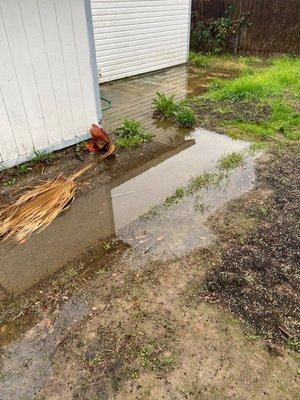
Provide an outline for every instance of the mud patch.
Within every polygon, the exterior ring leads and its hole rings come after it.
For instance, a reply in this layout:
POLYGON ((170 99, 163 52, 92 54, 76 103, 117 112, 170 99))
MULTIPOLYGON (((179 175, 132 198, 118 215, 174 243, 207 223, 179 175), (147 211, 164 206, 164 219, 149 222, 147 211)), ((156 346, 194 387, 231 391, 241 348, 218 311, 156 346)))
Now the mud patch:
MULTIPOLYGON (((212 129, 217 132, 229 134, 226 128, 226 122, 239 121, 244 121, 257 123, 266 121, 271 116, 272 110, 271 106, 266 104, 250 102, 215 101, 207 98, 200 97, 190 101, 190 105, 197 115, 202 126, 208 129, 212 129)), ((253 134, 242 133, 237 131, 236 134, 230 133, 230 135, 239 138, 253 140, 253 134)))

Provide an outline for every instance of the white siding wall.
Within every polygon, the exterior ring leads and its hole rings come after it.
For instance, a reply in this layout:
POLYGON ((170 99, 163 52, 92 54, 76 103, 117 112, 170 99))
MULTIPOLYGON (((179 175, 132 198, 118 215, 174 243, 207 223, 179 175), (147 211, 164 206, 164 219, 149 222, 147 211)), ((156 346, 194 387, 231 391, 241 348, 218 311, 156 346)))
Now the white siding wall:
POLYGON ((101 82, 104 82, 176 65, 186 62, 188 55, 191 0, 91 0, 98 69, 101 82))
POLYGON ((99 96, 96 84, 97 76, 93 41, 91 31, 88 27, 88 3, 84 0, 0 0, 0 161, 2 167, 14 165, 32 157, 34 149, 49 151, 67 146, 87 137, 90 125, 98 121, 101 115, 99 96))

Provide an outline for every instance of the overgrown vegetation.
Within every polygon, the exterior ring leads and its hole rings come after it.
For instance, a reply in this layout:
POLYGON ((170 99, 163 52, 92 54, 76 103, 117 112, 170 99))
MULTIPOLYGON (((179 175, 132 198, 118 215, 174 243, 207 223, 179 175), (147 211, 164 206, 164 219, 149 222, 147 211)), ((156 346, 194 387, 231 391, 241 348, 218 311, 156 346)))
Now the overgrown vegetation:
POLYGON ((163 204, 163 206, 168 208, 174 205, 179 203, 185 196, 193 194, 198 191, 204 188, 208 188, 209 187, 218 185, 225 176, 223 172, 217 173, 208 172, 204 172, 204 173, 191 178, 186 187, 178 187, 173 195, 167 197, 163 204))
POLYGON ((175 96, 174 95, 168 96, 163 93, 157 92, 156 96, 153 100, 153 104, 155 111, 156 115, 161 118, 176 122, 180 126, 184 128, 190 128, 195 126, 196 122, 196 116, 193 110, 184 102, 177 102, 174 100, 175 96))
POLYGON ((117 128, 115 132, 116 138, 117 136, 116 143, 120 148, 128 148, 132 149, 136 148, 143 143, 151 141, 153 136, 148 132, 143 129, 140 122, 138 121, 125 118, 121 127, 117 128))
POLYGON ((231 35, 237 34, 241 27, 246 24, 246 18, 243 14, 240 18, 233 20, 233 6, 230 6, 225 13, 224 17, 211 21, 212 20, 205 21, 199 20, 198 12, 194 12, 192 17, 195 22, 191 32, 191 37, 190 41, 192 49, 206 53, 219 53, 229 50, 230 41, 231 35))

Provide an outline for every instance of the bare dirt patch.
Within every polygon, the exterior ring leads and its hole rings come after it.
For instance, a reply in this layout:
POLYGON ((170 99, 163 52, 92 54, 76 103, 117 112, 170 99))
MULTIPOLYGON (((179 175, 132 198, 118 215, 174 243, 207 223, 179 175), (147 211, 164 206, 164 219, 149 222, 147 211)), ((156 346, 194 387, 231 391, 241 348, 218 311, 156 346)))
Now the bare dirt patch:
POLYGON ((258 171, 258 184, 265 194, 270 194, 265 200, 260 191, 255 193, 256 200, 251 203, 245 199, 240 200, 234 204, 232 212, 219 215, 219 219, 213 222, 214 227, 222 234, 230 237, 232 231, 230 224, 235 220, 234 227, 239 226, 244 228, 255 219, 257 224, 248 235, 240 234, 238 240, 232 241, 222 256, 219 264, 211 271, 206 279, 205 284, 207 291, 227 305, 233 313, 249 323, 255 329, 257 333, 278 343, 286 342, 289 346, 297 349, 300 337, 299 322, 299 313, 300 261, 299 257, 300 239, 299 209, 300 195, 300 169, 299 144, 274 150, 266 163, 261 162, 258 171))

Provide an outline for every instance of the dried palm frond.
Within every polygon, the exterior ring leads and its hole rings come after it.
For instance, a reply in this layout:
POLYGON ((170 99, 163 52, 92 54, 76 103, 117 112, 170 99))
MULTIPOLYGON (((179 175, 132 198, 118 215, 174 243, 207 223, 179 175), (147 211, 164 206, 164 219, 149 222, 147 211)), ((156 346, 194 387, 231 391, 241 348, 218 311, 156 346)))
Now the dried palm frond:
MULTIPOLYGON (((34 232, 43 230, 52 223, 55 218, 73 201, 76 189, 76 185, 74 180, 96 164, 95 162, 86 166, 66 179, 61 175, 55 179, 47 181, 24 194, 20 196, 14 204, 7 207, 0 211, 0 239, 5 240, 11 238, 15 238, 17 242, 21 243, 27 240, 34 232)), ((105 158, 114 152, 115 146, 111 145, 108 151, 100 160, 105 158)))

